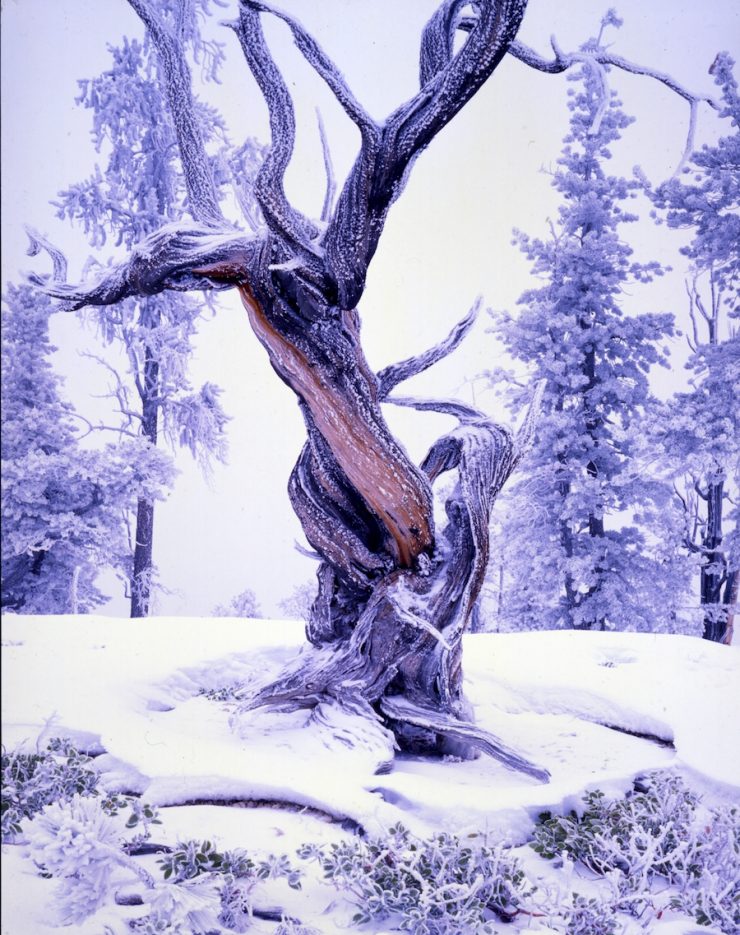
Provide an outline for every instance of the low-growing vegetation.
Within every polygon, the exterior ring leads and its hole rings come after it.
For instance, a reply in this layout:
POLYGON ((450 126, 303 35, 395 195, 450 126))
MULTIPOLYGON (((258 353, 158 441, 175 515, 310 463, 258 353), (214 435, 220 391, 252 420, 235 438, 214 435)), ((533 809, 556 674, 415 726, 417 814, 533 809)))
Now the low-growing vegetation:
POLYGON ((543 813, 535 829, 532 848, 544 858, 571 858, 597 874, 607 876, 614 892, 613 909, 642 917, 658 905, 655 895, 656 883, 670 884, 672 894, 667 905, 693 916, 699 924, 717 926, 727 933, 740 931, 740 814, 735 807, 704 808, 699 798, 676 774, 655 774, 640 783, 622 799, 609 800, 598 790, 583 797, 584 810, 563 816, 543 813))
POLYGON ((643 778, 623 799, 609 799, 599 790, 584 795, 582 809, 563 815, 542 813, 534 829, 531 846, 543 859, 562 862, 567 886, 556 893, 528 876, 511 849, 474 834, 465 838, 443 833, 421 840, 399 824, 382 837, 355 838, 328 845, 305 844, 297 849, 298 865, 286 855, 257 856, 241 848, 221 850, 211 841, 187 840, 160 851, 158 877, 135 858, 160 820, 157 811, 135 796, 107 794, 91 761, 67 740, 55 739, 38 753, 2 752, 2 839, 7 843, 25 840, 40 875, 56 880, 55 920, 78 925, 112 900, 120 888, 134 883, 141 891, 133 903, 142 906, 127 925, 139 935, 212 935, 219 932, 248 932, 256 916, 275 919, 277 935, 317 935, 315 928, 274 908, 267 915, 254 904, 260 883, 282 879, 295 891, 314 877, 311 867, 318 865, 325 883, 339 894, 355 929, 372 931, 376 925, 414 935, 487 935, 520 915, 566 935, 617 935, 631 916, 644 925, 672 909, 729 934, 740 930, 740 816, 734 807, 707 808, 676 774, 660 773, 643 778), (576 887, 578 877, 589 886, 576 887))

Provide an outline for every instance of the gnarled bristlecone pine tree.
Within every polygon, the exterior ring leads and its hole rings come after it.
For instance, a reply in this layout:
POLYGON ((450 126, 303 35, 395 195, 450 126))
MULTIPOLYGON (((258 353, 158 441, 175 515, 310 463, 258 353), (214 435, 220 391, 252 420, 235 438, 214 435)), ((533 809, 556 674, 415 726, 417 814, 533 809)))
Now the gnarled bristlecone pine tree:
POLYGON ((72 308, 174 290, 238 289, 252 328, 279 376, 297 395, 309 436, 289 480, 289 495, 310 544, 320 557, 319 590, 306 631, 312 646, 275 683, 245 692, 245 705, 287 708, 337 706, 358 715, 358 735, 369 718, 384 738, 384 755, 394 744, 414 752, 474 756, 481 750, 543 781, 549 775, 474 725, 462 692, 462 638, 482 582, 487 561, 489 512, 495 497, 514 468, 532 431, 537 398, 516 437, 475 409, 455 402, 395 399, 390 395, 398 384, 435 363, 457 346, 475 317, 471 312, 439 347, 374 374, 368 366, 360 340, 358 304, 391 204, 398 198, 414 160, 494 72, 507 54, 540 71, 556 73, 584 61, 598 73, 605 89, 609 65, 654 77, 696 106, 699 100, 667 76, 632 64, 593 43, 567 54, 553 44, 554 59, 545 59, 515 39, 527 7, 526 0, 445 0, 430 19, 421 36, 420 90, 381 123, 368 116, 333 63, 297 21, 259 1, 240 0, 238 20, 230 24, 269 109, 272 143, 256 178, 255 192, 265 223, 257 233, 246 234, 224 220, 194 107, 190 72, 172 15, 154 0, 129 0, 161 57, 167 100, 176 130, 192 222, 168 224, 135 246, 126 262, 79 286, 47 281, 44 288, 72 308), (290 92, 270 53, 262 28, 263 16, 277 16, 287 24, 302 55, 326 83, 361 135, 359 152, 335 204, 327 197, 320 222, 309 219, 288 202, 283 179, 294 148, 295 122, 290 92), (458 417, 459 427, 437 441, 420 466, 413 463, 387 426, 381 407, 385 401, 442 411, 458 417), (456 472, 457 481, 446 503, 447 526, 434 530, 432 486, 444 472, 456 472))

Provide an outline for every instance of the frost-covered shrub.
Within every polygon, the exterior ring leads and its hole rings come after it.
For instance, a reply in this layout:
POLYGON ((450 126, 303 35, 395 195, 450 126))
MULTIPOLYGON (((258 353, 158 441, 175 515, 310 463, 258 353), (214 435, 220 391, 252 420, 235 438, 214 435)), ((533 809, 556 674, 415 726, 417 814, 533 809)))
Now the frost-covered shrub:
POLYGON ((289 917, 285 917, 275 930, 274 935, 322 935, 319 930, 307 925, 289 917))
POLYGON ((47 805, 29 826, 28 834, 32 857, 43 874, 61 880, 57 892, 57 905, 61 919, 65 924, 82 922, 105 902, 110 890, 112 873, 116 866, 116 858, 123 841, 121 822, 103 811, 99 799, 75 795, 70 801, 47 805))
POLYGON ((728 933, 740 932, 740 812, 737 808, 724 806, 710 811, 708 820, 702 823, 694 841, 695 874, 684 887, 680 895, 672 900, 672 907, 693 915, 700 925, 713 925, 728 933))
POLYGON ((596 873, 608 875, 615 889, 613 908, 639 915, 655 902, 651 889, 656 880, 667 882, 679 893, 670 898, 671 907, 691 914, 699 924, 716 925, 729 934, 740 931, 740 819, 736 808, 703 809, 698 796, 686 787, 679 776, 655 773, 620 800, 607 800, 602 792, 591 792, 583 798, 585 808, 580 815, 574 811, 562 817, 543 812, 535 829, 532 848, 545 858, 567 856, 582 863, 596 873))
POLYGON ((286 855, 273 856, 257 861, 252 860, 244 849, 217 851, 212 842, 190 840, 176 844, 175 850, 158 860, 165 879, 177 884, 186 884, 201 878, 210 880, 217 888, 219 900, 218 922, 226 928, 238 932, 246 932, 251 921, 252 907, 252 893, 256 885, 263 880, 285 878, 291 888, 301 889, 300 872, 294 868, 286 855))
POLYGON ((305 844, 298 852, 303 859, 319 861, 326 878, 359 909, 352 920, 358 925, 392 919, 400 930, 422 935, 453 935, 460 932, 483 933, 491 930, 485 921, 493 915, 509 920, 517 914, 522 904, 533 891, 516 859, 508 855, 502 847, 475 846, 466 844, 454 835, 440 834, 426 840, 415 839, 402 825, 396 825, 386 837, 336 843, 326 847, 305 844))
POLYGON ((212 842, 189 840, 177 844, 173 851, 158 860, 165 879, 179 882, 192 879, 203 874, 214 873, 229 875, 238 879, 253 879, 258 880, 286 878, 292 888, 300 889, 300 871, 294 868, 286 855, 271 856, 255 863, 243 849, 235 849, 218 852, 212 842))
POLYGON ((210 876, 197 878, 176 883, 157 883, 150 897, 150 911, 149 920, 155 924, 166 923, 163 931, 169 935, 205 935, 219 929, 220 889, 219 883, 210 876))
POLYGON ((614 935, 617 931, 617 921, 613 908, 609 903, 594 899, 588 899, 574 892, 571 907, 564 912, 565 930, 566 935, 614 935))
POLYGON ((541 813, 532 844, 533 849, 544 857, 553 858, 565 853, 601 874, 617 869, 634 878, 646 871, 672 879, 675 874, 682 871, 688 859, 685 843, 694 819, 699 798, 686 787, 678 776, 657 775, 621 800, 607 800, 601 791, 590 792, 583 797, 585 808, 581 814, 571 811, 567 816, 554 816, 549 813, 541 813))
POLYGON ((24 819, 30 819, 51 803, 68 801, 75 795, 89 796, 98 794, 98 774, 90 766, 91 758, 79 752, 69 740, 56 738, 49 741, 45 750, 32 754, 2 750, 1 832, 3 841, 21 833, 21 824, 24 819))

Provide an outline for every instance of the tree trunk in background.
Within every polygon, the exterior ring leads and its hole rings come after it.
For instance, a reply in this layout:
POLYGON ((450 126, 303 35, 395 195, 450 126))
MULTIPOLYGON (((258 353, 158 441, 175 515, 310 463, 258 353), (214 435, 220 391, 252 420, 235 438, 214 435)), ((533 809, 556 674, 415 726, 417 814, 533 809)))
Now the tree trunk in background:
POLYGON ((721 550, 723 535, 723 515, 724 479, 709 482, 705 493, 700 494, 707 504, 707 519, 702 538, 702 563, 700 575, 700 594, 701 604, 707 608, 704 618, 703 638, 714 642, 724 642, 728 623, 728 612, 725 599, 731 595, 726 587, 723 600, 723 585, 727 580, 724 556, 721 550))
MULTIPOLYGON (((151 610, 152 574, 153 562, 154 500, 140 498, 137 502, 133 564, 131 580, 131 618, 148 617, 151 610)), ((159 413, 158 396, 160 367, 155 355, 148 345, 145 350, 141 399, 142 403, 142 415, 141 428, 142 434, 152 446, 156 447, 158 439, 158 421, 159 413)), ((155 322, 152 327, 159 323, 158 314, 154 312, 155 322)))

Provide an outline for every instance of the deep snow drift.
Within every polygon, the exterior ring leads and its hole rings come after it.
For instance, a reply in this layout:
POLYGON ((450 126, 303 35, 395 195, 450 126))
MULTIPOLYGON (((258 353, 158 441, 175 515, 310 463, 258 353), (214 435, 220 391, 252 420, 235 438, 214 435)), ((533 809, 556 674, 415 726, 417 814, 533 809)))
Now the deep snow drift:
MULTIPOLYGON (((213 838, 222 846, 291 853, 300 842, 338 840, 352 826, 378 834, 400 821, 420 836, 442 828, 460 834, 488 831, 491 839, 523 844, 539 811, 573 808, 584 790, 598 788, 615 795, 628 790, 636 774, 672 765, 708 800, 740 800, 739 692, 740 650, 682 636, 577 632, 472 635, 466 638, 464 662, 468 693, 479 723, 552 773, 549 784, 539 783, 485 757, 470 763, 397 758, 391 773, 375 775, 375 763, 339 716, 309 719, 305 713, 275 715, 261 712, 231 721, 228 708, 202 692, 266 679, 304 645, 302 624, 285 621, 177 618, 153 618, 135 621, 98 617, 8 617, 3 626, 3 736, 6 749, 21 743, 31 748, 53 736, 70 736, 82 749, 99 754, 95 764, 118 790, 140 792, 143 799, 162 808, 163 826, 156 839, 165 843, 189 837, 213 838), (286 810, 286 804, 302 806, 304 811, 286 810)), ((2 935, 34 935, 46 931, 43 893, 51 893, 51 884, 34 876, 32 865, 20 861, 20 847, 3 847, 9 888, 2 935)), ((77 930, 98 934, 105 929, 100 915, 77 930)), ((666 922, 653 929, 667 932, 691 931, 666 922)), ((334 932, 334 922, 325 916, 320 931, 334 932)), ((270 923, 256 922, 254 931, 273 931, 270 923)))

